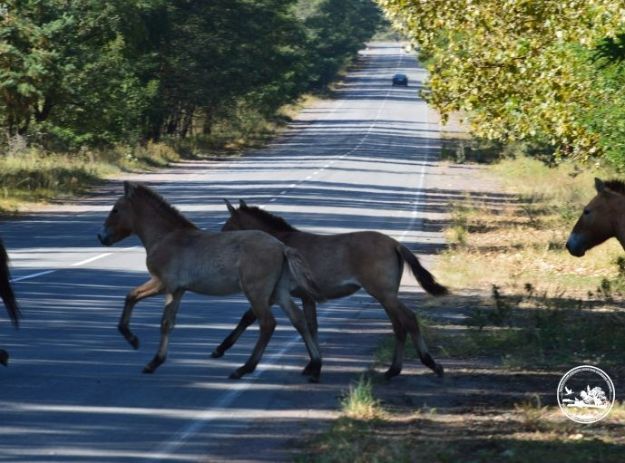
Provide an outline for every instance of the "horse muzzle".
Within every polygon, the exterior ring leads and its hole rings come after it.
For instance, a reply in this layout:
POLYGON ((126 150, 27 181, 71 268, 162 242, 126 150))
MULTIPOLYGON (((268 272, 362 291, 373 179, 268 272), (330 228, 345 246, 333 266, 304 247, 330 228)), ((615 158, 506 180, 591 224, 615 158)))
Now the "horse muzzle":
POLYGON ((566 248, 570 254, 576 257, 581 257, 585 255, 586 250, 581 241, 582 241, 578 235, 574 235, 572 234, 569 238, 566 243, 566 248))
POLYGON ((113 239, 112 241, 110 234, 106 232, 108 231, 106 229, 102 229, 102 231, 97 234, 97 237, 101 244, 105 246, 111 246, 113 243, 113 239))

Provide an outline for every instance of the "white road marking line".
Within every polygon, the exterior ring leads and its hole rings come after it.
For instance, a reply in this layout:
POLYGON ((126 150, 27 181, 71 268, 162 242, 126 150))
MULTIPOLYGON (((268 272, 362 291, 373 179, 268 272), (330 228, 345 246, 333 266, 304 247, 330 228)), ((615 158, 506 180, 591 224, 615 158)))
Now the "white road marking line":
MULTIPOLYGON (((215 412, 215 410, 224 409, 228 407, 244 392, 254 385, 256 380, 266 371, 270 369, 293 345, 301 339, 298 332, 279 351, 271 355, 259 365, 254 373, 245 376, 247 382, 243 385, 229 391, 214 405, 204 410, 199 417, 180 430, 176 438, 163 443, 152 453, 144 458, 153 461, 169 460, 174 453, 184 445, 187 440, 199 431, 209 422, 224 415, 215 412)), ((325 320, 339 302, 337 301, 326 305, 323 310, 319 310, 318 319, 321 321, 325 320)))
MULTIPOLYGON (((186 441, 205 426, 209 422, 216 418, 214 409, 225 408, 232 404, 240 395, 252 386, 255 381, 268 367, 273 366, 278 359, 296 342, 301 338, 297 333, 280 351, 270 356, 268 360, 263 362, 263 367, 259 366, 254 374, 245 376, 250 382, 241 388, 231 390, 227 393, 218 401, 216 405, 203 411, 200 417, 196 419, 181 430, 175 438, 163 443, 157 450, 148 457, 151 461, 159 461, 171 458, 174 453, 184 445, 186 441)), ((338 159, 342 159, 360 147, 375 123, 381 114, 382 108, 386 102, 390 94, 389 90, 367 134, 356 147, 339 157, 338 159)), ((426 139, 426 162, 423 163, 420 173, 419 188, 423 188, 425 176, 425 169, 429 153, 429 139, 426 139)), ((336 303, 331 303, 318 312, 319 318, 321 320, 325 319, 336 303)), ((410 230, 416 219, 418 204, 416 200, 409 226, 404 232, 402 238, 410 230)), ((282 191, 280 195, 286 194, 288 191, 282 191)), ((417 196, 421 195, 420 190, 417 190, 417 196)), ((268 202, 272 202, 277 198, 273 198, 268 202)), ((317 170, 313 175, 320 173, 317 170)), ((402 57, 400 54, 400 64, 402 57)))
POLYGON ((114 253, 104 253, 97 256, 90 258, 84 260, 70 265, 72 267, 78 267, 98 260, 102 258, 107 257, 113 254, 114 253))
MULTIPOLYGON (((48 270, 39 272, 32 274, 22 276, 11 279, 11 283, 14 283, 35 278, 42 276, 48 275, 59 271, 68 269, 74 267, 79 267, 100 259, 115 254, 111 252, 112 253, 106 253, 71 264, 66 267, 62 268, 48 270)), ((130 251, 128 250, 138 249, 138 246, 129 246, 131 247, 121 248, 119 252, 130 251)))
POLYGON ((58 270, 47 270, 49 271, 44 271, 33 274, 15 278, 11 279, 11 283, 13 283, 38 277, 41 276, 56 272, 58 270))

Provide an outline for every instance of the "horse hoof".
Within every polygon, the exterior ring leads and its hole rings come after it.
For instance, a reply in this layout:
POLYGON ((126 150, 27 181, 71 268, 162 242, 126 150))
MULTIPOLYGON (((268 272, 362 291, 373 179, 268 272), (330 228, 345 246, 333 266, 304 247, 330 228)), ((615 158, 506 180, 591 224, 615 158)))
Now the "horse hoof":
POLYGON ((128 340, 128 341, 133 348, 133 349, 138 350, 139 348, 139 340, 136 336, 131 339, 128 340))
POLYGON ((155 368, 151 366, 146 366, 142 371, 142 373, 147 374, 153 374, 155 370, 155 368))
POLYGON ((397 376, 401 373, 401 369, 395 368, 390 368, 384 373, 384 377, 387 381, 397 376))
POLYGON ((241 373, 237 370, 238 371, 235 371, 229 375, 229 379, 237 380, 240 379, 244 375, 241 373))
POLYGON ((314 366, 309 362, 306 366, 302 371, 301 374, 304 376, 309 376, 313 375, 314 372, 313 369, 314 366))
POLYGON ((318 373, 316 374, 311 374, 313 375, 309 376, 308 381, 310 383, 319 383, 320 379, 320 374, 318 373))
POLYGON ((211 357, 214 358, 221 358, 224 354, 224 352, 216 349, 216 350, 211 353, 211 357))
POLYGON ((434 369, 435 374, 440 378, 443 378, 444 376, 444 369, 442 365, 438 364, 437 364, 434 369))
POLYGON ((0 364, 4 365, 5 367, 8 366, 9 356, 9 355, 6 351, 0 350, 0 364))

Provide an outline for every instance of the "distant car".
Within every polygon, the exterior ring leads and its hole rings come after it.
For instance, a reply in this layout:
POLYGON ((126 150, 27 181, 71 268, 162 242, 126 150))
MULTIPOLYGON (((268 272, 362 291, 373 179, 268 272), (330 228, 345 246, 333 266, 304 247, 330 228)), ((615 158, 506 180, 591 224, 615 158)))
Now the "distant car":
POLYGON ((395 74, 392 79, 392 85, 395 86, 397 85, 402 86, 408 86, 408 77, 404 74, 395 74))

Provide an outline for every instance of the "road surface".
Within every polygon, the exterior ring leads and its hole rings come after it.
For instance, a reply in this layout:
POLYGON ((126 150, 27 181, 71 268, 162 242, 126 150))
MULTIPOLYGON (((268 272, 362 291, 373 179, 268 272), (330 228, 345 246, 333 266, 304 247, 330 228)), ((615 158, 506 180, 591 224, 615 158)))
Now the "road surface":
MULTIPOLYGON (((185 296, 172 338, 167 362, 153 375, 140 374, 143 366, 153 357, 158 342, 162 297, 144 301, 136 307, 132 324, 142 346, 134 352, 115 329, 126 291, 146 280, 144 252, 135 238, 111 248, 100 247, 95 235, 123 186, 115 180, 90 196, 69 204, 52 205, 20 219, 2 222, 0 232, 11 254, 16 291, 25 317, 20 331, 12 330, 2 314, 0 344, 12 354, 10 368, 0 369, 0 461, 22 462, 259 461, 291 460, 294 440, 321 427, 335 415, 339 396, 359 373, 367 369, 380 336, 391 331, 383 311, 364 293, 320 307, 320 339, 324 362, 321 384, 309 384, 299 373, 307 361, 304 344, 277 308, 278 327, 257 372, 238 381, 227 380, 228 374, 246 360, 258 335, 253 328, 221 359, 209 358, 212 351, 248 307, 242 297, 185 296)), ((227 213, 221 198, 267 207, 302 229, 328 233, 367 229, 380 230, 397 238, 422 255, 434 253, 441 245, 440 225, 448 199, 432 186, 438 181, 435 168, 440 148, 438 120, 417 94, 426 72, 398 44, 374 43, 361 54, 360 64, 350 73, 331 100, 323 100, 304 110, 283 135, 267 146, 236 159, 189 162, 153 174, 125 177, 149 183, 203 228, 218 230, 227 213), (398 72, 409 75, 409 87, 391 87, 391 76, 398 72)), ((401 379, 414 389, 434 376, 423 367, 418 375, 401 379)))

